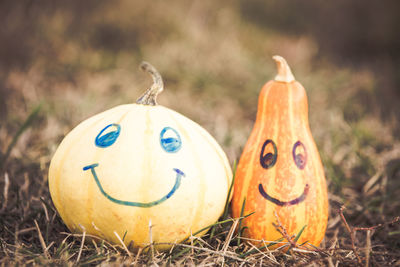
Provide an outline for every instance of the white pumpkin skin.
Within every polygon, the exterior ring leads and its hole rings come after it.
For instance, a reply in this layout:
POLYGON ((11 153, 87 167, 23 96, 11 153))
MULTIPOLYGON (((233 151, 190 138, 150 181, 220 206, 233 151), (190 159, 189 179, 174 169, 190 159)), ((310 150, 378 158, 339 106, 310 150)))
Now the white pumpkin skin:
MULTIPOLYGON (((132 240, 134 247, 143 247, 149 244, 149 222, 152 221, 152 242, 171 243, 178 242, 218 220, 223 211, 229 188, 232 181, 232 172, 225 154, 211 135, 195 122, 165 107, 136 104, 128 104, 119 106, 94 116, 82 122, 66 136, 58 148, 51 162, 49 172, 49 185, 51 197, 62 219, 72 232, 84 232, 101 237, 116 244, 120 244, 115 232, 121 237, 127 246, 132 240), (118 126, 110 126, 101 133, 102 129, 111 124, 119 125, 119 135, 104 147, 97 145, 96 140, 111 131, 117 132, 118 126), (180 138, 181 144, 177 151, 168 152, 163 146, 160 138, 180 138)), ((170 245, 160 245, 159 249, 167 249, 170 245)))

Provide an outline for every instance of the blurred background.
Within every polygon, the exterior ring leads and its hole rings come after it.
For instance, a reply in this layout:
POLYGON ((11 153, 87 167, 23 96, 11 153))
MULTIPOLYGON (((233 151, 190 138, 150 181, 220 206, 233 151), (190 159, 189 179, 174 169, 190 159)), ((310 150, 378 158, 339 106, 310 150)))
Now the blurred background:
MULTIPOLYGON (((159 97, 158 102, 185 115, 205 127, 222 145, 232 163, 238 159, 254 123, 258 94, 263 84, 274 77, 276 71, 272 56, 278 54, 286 58, 295 76, 308 91, 311 129, 320 151, 326 171, 332 203, 347 204, 354 223, 372 224, 381 218, 397 215, 400 208, 400 126, 400 2, 396 0, 378 1, 347 1, 289 0, 175 1, 91 0, 79 1, 25 0, 21 1, 1 0, 0 5, 0 143, 0 156, 4 155, 15 134, 32 111, 41 103, 39 115, 21 136, 10 154, 6 168, 15 186, 23 183, 26 174, 42 182, 37 182, 48 197, 46 185, 48 163, 62 137, 81 121, 95 114, 120 104, 133 103, 151 84, 151 79, 138 68, 141 61, 146 60, 155 66, 164 78, 165 90, 159 97)), ((393 241, 399 247, 398 235, 394 234, 393 241)))

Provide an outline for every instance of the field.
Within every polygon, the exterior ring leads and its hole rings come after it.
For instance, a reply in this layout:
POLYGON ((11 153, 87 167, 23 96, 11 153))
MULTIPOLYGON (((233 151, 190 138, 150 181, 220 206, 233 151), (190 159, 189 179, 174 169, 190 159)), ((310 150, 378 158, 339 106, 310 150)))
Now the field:
POLYGON ((155 1, 151 5, 138 1, 68 1, 56 3, 49 0, 16 2, 10 0, 0 2, 0 15, 3 26, 0 34, 0 265, 111 265, 130 264, 164 266, 169 265, 288 266, 377 266, 400 265, 400 107, 400 41, 398 35, 400 21, 395 12, 399 7, 398 1, 388 1, 386 5, 349 3, 343 0, 322 6, 317 0, 305 4, 300 1, 272 1, 267 4, 257 0, 175 2, 155 1), (328 186, 330 207, 327 233, 319 249, 310 252, 288 240, 289 252, 258 249, 239 237, 233 230, 238 221, 227 213, 202 239, 194 237, 166 252, 154 251, 151 246, 144 250, 132 251, 120 245, 88 241, 88 236, 70 233, 59 217, 51 200, 47 184, 49 163, 58 145, 66 134, 80 122, 100 112, 122 104, 133 103, 151 84, 151 79, 138 68, 143 59, 155 66, 164 78, 165 89, 159 97, 158 103, 174 110, 199 123, 213 135, 225 151, 232 166, 237 162, 253 126, 257 110, 257 100, 261 87, 277 73, 272 57, 277 54, 286 58, 296 78, 307 89, 310 125, 324 165, 328 186))

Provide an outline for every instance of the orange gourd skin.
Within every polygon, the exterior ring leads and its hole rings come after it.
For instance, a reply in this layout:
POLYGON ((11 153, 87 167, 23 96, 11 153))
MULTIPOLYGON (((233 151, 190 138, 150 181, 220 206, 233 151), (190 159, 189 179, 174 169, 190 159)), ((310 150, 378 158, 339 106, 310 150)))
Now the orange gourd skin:
MULTIPOLYGON (((308 241, 314 246, 318 246, 324 237, 328 218, 328 200, 327 191, 323 168, 317 148, 311 134, 308 121, 308 106, 306 92, 302 85, 296 81, 287 82, 271 81, 264 85, 260 94, 256 122, 242 154, 237 168, 232 203, 232 210, 234 218, 240 217, 244 199, 246 199, 243 215, 256 212, 242 221, 242 227, 247 227, 242 235, 252 239, 268 241, 273 241, 283 237, 272 223, 277 224, 277 217, 290 236, 298 234, 303 227, 307 225, 301 235, 298 244, 308 241), (299 163, 295 163, 295 155, 299 155, 299 163), (275 200, 267 200, 265 193, 275 200), (264 191, 264 197, 260 190, 261 184, 264 191), (303 145, 295 145, 299 140, 303 145), (262 166, 261 161, 264 161, 266 168, 262 166), (272 141, 277 146, 275 150, 272 141), (273 156, 276 155, 275 163, 273 156)), ((273 249, 283 244, 278 244, 268 248, 273 249)))

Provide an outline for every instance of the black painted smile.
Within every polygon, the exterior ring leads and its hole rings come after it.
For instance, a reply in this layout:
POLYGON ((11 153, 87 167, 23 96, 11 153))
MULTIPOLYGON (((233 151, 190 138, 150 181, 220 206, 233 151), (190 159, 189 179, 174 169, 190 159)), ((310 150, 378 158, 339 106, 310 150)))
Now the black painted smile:
POLYGON ((305 186, 303 193, 298 197, 292 200, 288 201, 281 201, 267 194, 263 187, 261 183, 258 186, 260 194, 266 199, 277 205, 282 206, 289 206, 298 204, 304 201, 308 194, 309 190, 309 186, 307 183, 305 186))

